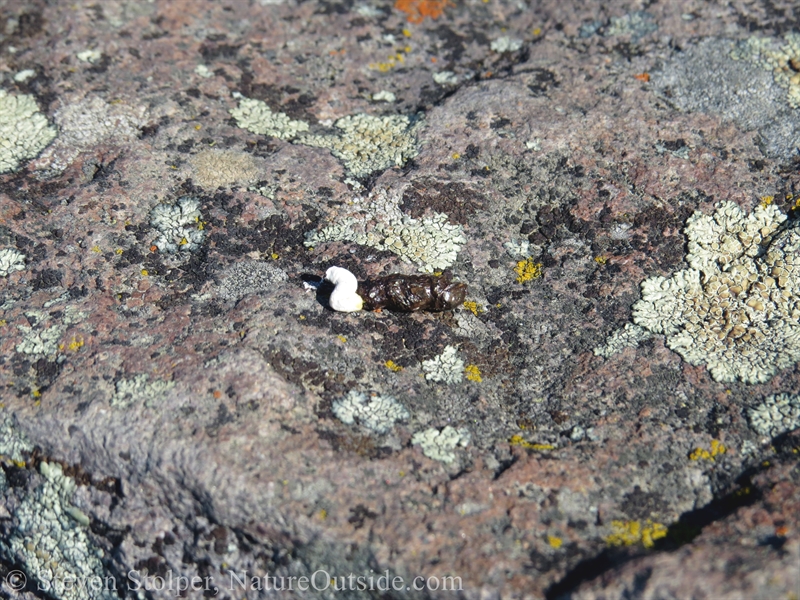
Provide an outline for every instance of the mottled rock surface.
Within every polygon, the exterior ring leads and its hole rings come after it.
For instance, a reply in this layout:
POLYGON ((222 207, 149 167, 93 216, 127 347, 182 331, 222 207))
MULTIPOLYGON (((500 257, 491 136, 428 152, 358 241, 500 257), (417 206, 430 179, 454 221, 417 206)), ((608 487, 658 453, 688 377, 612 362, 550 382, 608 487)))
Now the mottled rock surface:
MULTIPOLYGON (((797 598, 800 594, 800 446, 792 416, 761 410, 757 429, 750 417, 770 397, 800 388, 797 364, 745 381, 717 382, 702 363, 692 367, 666 345, 664 335, 631 328, 643 281, 688 269, 686 220, 730 200, 747 215, 760 205, 787 215, 780 228, 795 227, 799 197, 797 57, 792 55, 800 13, 791 1, 566 2, 258 0, 44 1, 0 2, 0 87, 6 100, 0 107, 7 171, 0 175, 0 595, 23 598, 112 597, 175 598, 181 586, 189 598, 797 598), (364 278, 418 271, 448 267, 469 289, 464 305, 443 313, 334 312, 303 282, 339 265, 364 278), (40 133, 35 142, 23 138, 10 107, 26 106, 26 124, 40 133), (336 417, 347 397, 358 399, 359 418, 336 417), (447 376, 428 378, 432 365, 447 362, 447 376), (316 235, 340 227, 359 235, 316 235)), ((765 234, 739 241, 770 278, 795 281, 794 236, 765 234)), ((783 312, 758 317, 786 331, 800 300, 784 287, 783 312)), ((739 313, 713 315, 727 335, 738 336, 739 313)), ((736 337, 736 353, 747 356, 749 340, 736 337)))

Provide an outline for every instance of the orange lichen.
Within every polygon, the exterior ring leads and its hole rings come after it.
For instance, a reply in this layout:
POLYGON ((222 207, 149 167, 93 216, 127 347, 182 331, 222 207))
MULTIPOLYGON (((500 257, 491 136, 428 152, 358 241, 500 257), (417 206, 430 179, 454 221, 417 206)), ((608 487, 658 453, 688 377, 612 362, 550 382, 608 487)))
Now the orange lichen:
POLYGON ((420 23, 427 17, 436 19, 443 14, 444 8, 453 4, 448 0, 396 0, 394 8, 408 15, 407 20, 412 23, 420 23))
POLYGON ((634 78, 640 81, 645 82, 649 82, 650 80, 650 74, 646 72, 638 74, 634 74, 634 78))

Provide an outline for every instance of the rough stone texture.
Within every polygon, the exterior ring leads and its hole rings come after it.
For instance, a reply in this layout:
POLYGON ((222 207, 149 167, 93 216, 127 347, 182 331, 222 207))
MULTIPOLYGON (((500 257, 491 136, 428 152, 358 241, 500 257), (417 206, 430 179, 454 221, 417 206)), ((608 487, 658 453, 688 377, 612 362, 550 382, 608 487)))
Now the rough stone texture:
MULTIPOLYGON (((174 598, 178 577, 191 577, 221 598, 462 598, 798 597, 800 522, 797 432, 771 439, 752 428, 748 412, 771 396, 798 390, 800 373, 793 363, 761 383, 715 382, 704 365, 690 366, 657 335, 638 344, 608 336, 630 324, 642 281, 687 269, 686 219, 730 200, 748 214, 766 198, 793 224, 798 215, 797 115, 770 71, 730 53, 755 34, 777 47, 800 26, 800 14, 792 2, 554 2, 403 0, 391 2, 174 0, 82 2, 26 0, 0 4, 0 86, 8 95, 33 97, 41 114, 60 129, 50 147, 0 177, 0 248, 24 254, 24 264, 8 257, 0 285, 0 435, 29 442, 1 440, 0 519, 0 590, 8 597, 45 598, 16 549, 42 492, 41 464, 59 465, 76 486, 61 519, 95 555, 123 597, 136 598, 135 581, 150 585, 148 598, 174 598), (453 277, 470 285, 465 306, 445 313, 333 313, 302 283, 340 265, 362 278, 417 270, 390 250, 340 239, 307 248, 308 235, 362 211, 359 202, 380 189, 396 194, 399 223, 428 222, 440 215, 467 241, 454 244, 453 277), (263 102, 271 114, 308 124, 307 136, 338 136, 336 122, 354 116, 413 118, 415 147, 383 170, 356 174, 342 156, 369 157, 355 135, 342 152, 246 130, 231 116, 241 97, 263 102), (409 415, 378 431, 336 418, 332 405, 353 390, 395 400, 409 415), (348 590, 262 591, 276 577, 306 577, 319 570, 343 578, 348 590), (466 376, 447 385, 427 379, 422 365, 445 352, 456 347, 466 376), (424 590, 408 589, 417 578, 458 577, 462 591, 424 590), (194 199, 166 233, 152 219, 184 198, 194 199), (376 589, 385 574, 404 578, 399 590, 376 589), (173 590, 154 590, 155 576, 173 578, 173 590), (535 277, 514 272, 520 263, 538 266, 535 277), (16 568, 30 580, 16 593, 16 568)), ((389 129, 369 140, 388 153, 398 144, 389 129)))

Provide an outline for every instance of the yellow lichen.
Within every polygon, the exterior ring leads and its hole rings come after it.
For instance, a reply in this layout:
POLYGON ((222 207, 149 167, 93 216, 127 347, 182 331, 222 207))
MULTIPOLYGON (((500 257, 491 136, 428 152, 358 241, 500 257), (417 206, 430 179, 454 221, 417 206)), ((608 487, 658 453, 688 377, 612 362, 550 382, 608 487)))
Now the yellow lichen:
POLYGON ((760 198, 760 207, 765 208, 773 203, 775 197, 771 196, 764 196, 760 198))
POLYGON ((481 373, 477 365, 472 364, 465 366, 465 376, 468 380, 477 382, 478 383, 482 382, 481 373))
POLYGON ((347 342, 347 338, 344 336, 340 334, 336 336, 342 343, 346 343, 347 342))
POLYGON ((98 254, 102 252, 101 248, 97 245, 96 245, 91 248, 91 252, 95 253, 99 253, 98 254))
POLYGON ((652 521, 648 519, 643 524, 640 520, 626 521, 615 520, 611 522, 612 533, 605 538, 607 544, 613 546, 630 546, 641 542, 645 548, 652 548, 657 540, 663 538, 667 535, 668 530, 663 524, 652 521))
POLYGON ((516 283, 524 283, 541 277, 543 270, 543 263, 535 263, 532 258, 528 258, 517 263, 513 271, 517 274, 516 283))
POLYGON ((595 262, 600 265, 604 265, 608 262, 608 258, 604 256, 598 256, 594 258, 595 262))
POLYGON ((403 368, 402 366, 398 365, 392 360, 388 360, 383 364, 390 370, 394 372, 398 372, 402 370, 403 368))
POLYGON ((509 441, 510 445, 528 449, 538 451, 545 451, 552 450, 556 448, 556 446, 549 444, 542 444, 529 442, 522 437, 522 436, 518 434, 513 436, 509 441))
POLYGON ((716 456, 723 454, 727 452, 727 447, 718 440, 712 439, 710 446, 710 450, 698 447, 693 450, 689 455, 689 459, 693 461, 704 460, 714 461, 716 456))
POLYGON ((484 312, 481 306, 477 302, 471 301, 464 301, 463 306, 472 312, 476 316, 483 312, 484 312))
POLYGON ((563 540, 559 537, 553 536, 549 535, 551 536, 548 536, 548 543, 551 547, 555 549, 560 549, 563 544, 563 540))
POLYGON ((73 351, 77 351, 79 349, 84 346, 84 341, 82 337, 73 337, 71 341, 68 346, 69 350, 73 351))

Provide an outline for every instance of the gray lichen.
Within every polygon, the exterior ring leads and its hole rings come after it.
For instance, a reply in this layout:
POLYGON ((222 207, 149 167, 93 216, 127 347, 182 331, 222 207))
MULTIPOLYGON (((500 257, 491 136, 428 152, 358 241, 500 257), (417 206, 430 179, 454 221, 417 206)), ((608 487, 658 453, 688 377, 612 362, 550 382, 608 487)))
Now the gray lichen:
POLYGON ((205 233, 199 209, 200 203, 196 198, 186 196, 181 198, 174 204, 159 204, 150 212, 150 222, 161 234, 154 242, 160 251, 170 254, 180 251, 187 252, 197 250, 205 239, 205 233))
POLYGON ((440 430, 434 428, 430 428, 415 434, 412 438, 412 445, 420 445, 424 455, 431 459, 446 463, 452 463, 457 458, 454 451, 458 446, 465 447, 468 445, 470 438, 469 432, 463 428, 457 429, 449 425, 440 430))
POLYGON ((457 349, 453 346, 448 345, 444 349, 442 353, 429 360, 422 361, 422 369, 425 374, 426 380, 451 384, 459 383, 462 381, 464 372, 464 362, 457 354, 457 349))
POLYGON ((274 113, 264 101, 244 97, 238 94, 239 102, 238 107, 229 111, 237 122, 238 126, 256 134, 269 136, 287 140, 294 138, 301 132, 308 131, 309 125, 302 121, 290 119, 285 113, 274 113))
POLYGON ((46 117, 40 111, 33 96, 24 94, 10 95, 4 90, 0 90, 0 173, 5 173, 17 170, 22 163, 35 157, 49 144, 53 141, 57 134, 56 128, 50 125, 46 117))
POLYGON ((334 402, 332 406, 332 411, 337 418, 344 423, 351 425, 357 423, 371 432, 378 434, 385 434, 394 426, 395 422, 407 420, 410 416, 406 408, 390 396, 372 395, 368 398, 366 394, 352 390, 345 397, 334 402))
POLYGON ((262 261, 244 261, 233 265, 227 269, 218 289, 219 296, 230 301, 237 301, 250 294, 269 293, 279 288, 288 278, 286 272, 275 266, 262 261))
POLYGON ((76 488, 75 482, 64 474, 60 465, 43 462, 39 467, 45 481, 26 495, 13 515, 13 529, 7 539, 0 541, 0 551, 5 559, 22 566, 28 576, 34 580, 38 588, 52 597, 60 600, 111 599, 116 597, 113 592, 115 586, 113 578, 108 576, 101 561, 102 551, 93 544, 85 530, 87 517, 70 502, 76 488))
POLYGON ((310 146, 328 148, 333 155, 342 160, 350 174, 356 177, 365 177, 376 171, 384 170, 392 166, 402 166, 410 159, 417 155, 416 129, 422 124, 402 115, 380 117, 362 114, 342 117, 333 125, 342 132, 337 135, 311 135, 300 138, 298 142, 310 146))
POLYGON ((461 225, 449 225, 446 214, 438 213, 418 219, 403 214, 399 208, 400 195, 381 189, 366 200, 358 198, 354 201, 352 214, 337 219, 335 223, 307 234, 305 244, 309 247, 332 241, 348 241, 395 253, 405 262, 417 265, 420 271, 429 272, 448 268, 455 262, 458 252, 466 241, 461 225))
POLYGON ((800 72, 797 67, 800 63, 800 34, 790 32, 785 35, 783 43, 770 38, 754 36, 738 44, 731 53, 731 57, 737 60, 746 60, 772 73, 774 81, 787 92, 787 101, 792 108, 800 108, 800 72))
POLYGON ((732 41, 710 37, 694 45, 690 45, 666 61, 661 71, 653 71, 651 85, 664 101, 680 110, 714 114, 726 121, 732 121, 745 131, 757 130, 760 135, 760 145, 766 154, 788 160, 795 156, 800 136, 800 113, 792 108, 786 100, 786 92, 764 66, 750 60, 733 60, 738 50, 732 41))
POLYGON ((770 395, 763 403, 748 411, 749 420, 754 429, 761 434, 773 438, 786 432, 791 431, 800 427, 800 395, 785 393, 770 395))
POLYGON ((139 136, 141 127, 146 124, 146 110, 143 106, 133 107, 122 103, 110 104, 98 96, 88 96, 76 101, 68 101, 55 113, 54 117, 60 132, 58 139, 47 149, 35 163, 36 169, 47 174, 57 174, 63 171, 77 158, 80 153, 88 151, 101 144, 120 145, 135 139, 139 136))
POLYGON ((25 270, 25 255, 21 252, 14 248, 2 248, 0 251, 0 277, 5 277, 14 271, 25 270))
POLYGON ((642 298, 633 307, 633 321, 653 333, 665 333, 667 345, 692 365, 706 365, 714 379, 727 382, 739 379, 747 383, 766 382, 778 370, 791 366, 800 359, 800 232, 796 222, 781 230, 786 217, 773 205, 758 207, 748 215, 732 202, 721 202, 710 217, 697 212, 687 221, 685 232, 689 241, 687 260, 691 268, 679 271, 670 277, 652 277, 642 283, 642 298))

